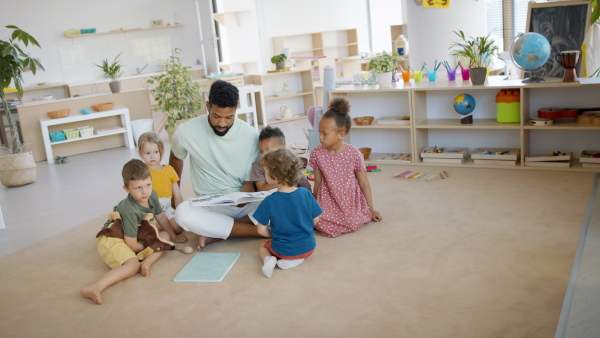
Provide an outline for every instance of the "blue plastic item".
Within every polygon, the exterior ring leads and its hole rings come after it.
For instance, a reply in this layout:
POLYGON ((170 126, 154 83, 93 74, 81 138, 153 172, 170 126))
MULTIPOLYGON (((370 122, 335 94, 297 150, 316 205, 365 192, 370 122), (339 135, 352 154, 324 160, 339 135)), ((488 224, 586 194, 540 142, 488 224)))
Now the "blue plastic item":
POLYGON ((83 114, 91 114, 91 111, 87 109, 82 109, 81 112, 83 114))

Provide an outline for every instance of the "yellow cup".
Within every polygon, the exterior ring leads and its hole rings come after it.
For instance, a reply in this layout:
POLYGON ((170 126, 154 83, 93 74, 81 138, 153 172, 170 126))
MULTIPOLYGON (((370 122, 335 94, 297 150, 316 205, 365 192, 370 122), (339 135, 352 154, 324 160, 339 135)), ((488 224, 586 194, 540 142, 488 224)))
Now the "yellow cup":
POLYGON ((416 83, 417 82, 421 82, 422 78, 422 71, 414 71, 413 73, 413 77, 416 83))

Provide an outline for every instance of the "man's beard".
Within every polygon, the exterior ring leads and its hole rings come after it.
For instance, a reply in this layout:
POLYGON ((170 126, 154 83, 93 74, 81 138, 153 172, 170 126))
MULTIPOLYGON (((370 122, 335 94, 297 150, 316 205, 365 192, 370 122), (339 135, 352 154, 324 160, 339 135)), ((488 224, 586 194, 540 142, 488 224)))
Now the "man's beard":
POLYGON ((230 129, 233 125, 233 123, 229 126, 223 131, 222 132, 217 130, 215 126, 213 125, 211 121, 210 116, 208 116, 208 120, 209 124, 213 130, 214 133, 218 136, 225 136, 230 129))

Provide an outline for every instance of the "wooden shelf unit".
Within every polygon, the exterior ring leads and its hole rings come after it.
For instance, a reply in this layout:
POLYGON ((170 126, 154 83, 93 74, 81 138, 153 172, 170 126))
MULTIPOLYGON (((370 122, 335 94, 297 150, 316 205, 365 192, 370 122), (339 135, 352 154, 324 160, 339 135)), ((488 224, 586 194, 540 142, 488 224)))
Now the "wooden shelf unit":
POLYGON ((259 114, 258 119, 259 123, 264 127, 270 124, 285 122, 305 118, 308 108, 315 105, 315 97, 311 69, 294 69, 284 72, 265 73, 253 75, 248 75, 252 84, 263 85, 264 104, 257 102, 259 114), (296 116, 288 119, 280 119, 280 109, 284 106, 290 108, 296 116), (275 94, 281 90, 286 79, 287 79, 291 88, 294 93, 277 96, 275 94))
MULTIPOLYGON (((410 165, 543 170, 583 171, 600 172, 600 168, 582 168, 578 159, 574 158, 570 167, 526 167, 523 162, 527 154, 542 154, 555 151, 570 152, 577 156, 584 150, 600 150, 600 125, 578 124, 572 119, 558 119, 552 126, 538 127, 529 125, 531 118, 536 117, 538 109, 546 107, 568 107, 579 108, 600 107, 599 85, 581 85, 577 83, 562 83, 560 79, 547 79, 543 84, 522 84, 520 80, 508 81, 491 77, 486 85, 473 86, 469 81, 453 81, 396 83, 391 89, 381 89, 377 86, 359 86, 351 85, 340 87, 330 92, 330 98, 342 96, 349 99, 351 106, 351 117, 368 116, 410 116, 411 125, 385 126, 377 125, 375 120, 371 126, 352 126, 347 141, 358 147, 371 147, 373 151, 368 161, 375 161, 386 153, 412 153, 412 162, 396 162, 410 165), (469 157, 462 163, 424 163, 419 155, 424 147, 467 147, 470 153, 474 148, 520 148, 520 154, 516 165, 510 166, 489 164, 477 165, 469 157), (496 122, 497 112, 496 95, 500 89, 519 89, 521 97, 520 123, 500 123, 496 122), (466 92, 475 98, 476 104, 473 114, 474 123, 465 125, 460 123, 461 116, 454 111, 453 104, 455 97, 466 92)), ((397 163, 385 161, 380 163, 397 163)))
POLYGON ((145 28, 127 29, 122 29, 113 31, 105 32, 91 33, 85 34, 73 35, 66 38, 75 38, 88 37, 101 35, 114 34, 143 31, 159 29, 170 28, 177 28, 185 26, 182 24, 177 24, 175 25, 167 25, 152 27, 145 28))

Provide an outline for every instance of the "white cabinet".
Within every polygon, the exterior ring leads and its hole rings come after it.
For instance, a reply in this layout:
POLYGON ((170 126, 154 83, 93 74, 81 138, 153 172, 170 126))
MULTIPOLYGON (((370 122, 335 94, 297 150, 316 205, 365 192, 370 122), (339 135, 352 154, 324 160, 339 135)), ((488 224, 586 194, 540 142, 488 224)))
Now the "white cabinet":
POLYGON ((525 167, 523 163, 526 154, 544 154, 550 152, 572 152, 577 159, 582 150, 600 150, 600 125, 576 123, 574 119, 559 119, 551 126, 538 127, 530 125, 531 117, 537 117, 537 109, 550 107, 587 108, 600 107, 600 85, 582 85, 575 83, 563 83, 558 79, 547 79, 545 83, 524 85, 519 81, 504 81, 491 77, 486 85, 474 86, 468 81, 454 81, 397 83, 392 89, 380 89, 376 86, 344 86, 330 92, 330 97, 346 96, 351 104, 351 117, 366 116, 395 116, 410 115, 410 125, 358 126, 353 124, 348 141, 358 147, 372 147, 371 161, 375 161, 385 152, 412 153, 412 164, 431 166, 487 167, 542 170, 600 171, 600 168, 583 168, 576 158, 569 168, 545 167, 525 167), (469 159, 461 163, 424 163, 418 155, 425 147, 465 147, 471 151, 476 148, 520 148, 521 152, 518 163, 512 166, 476 165, 469 159), (498 123, 496 97, 500 89, 519 89, 521 100, 520 123, 498 123), (472 124, 461 124, 462 115, 455 112, 453 105, 455 98, 464 92, 473 96, 476 102, 472 124))
POLYGON ((66 143, 85 141, 97 138, 109 136, 117 134, 123 134, 125 145, 130 149, 134 149, 134 144, 128 108, 118 108, 113 110, 98 112, 94 112, 90 114, 53 119, 41 119, 40 122, 42 135, 44 142, 44 146, 48 163, 54 163, 54 158, 52 148, 53 146, 66 143), (50 138, 51 126, 60 126, 55 130, 61 130, 70 129, 75 123, 84 121, 89 122, 93 127, 93 120, 112 117, 114 116, 120 116, 121 122, 120 126, 115 125, 114 127, 122 127, 114 131, 110 131, 98 134, 96 129, 92 136, 84 137, 61 141, 52 142, 50 138))

